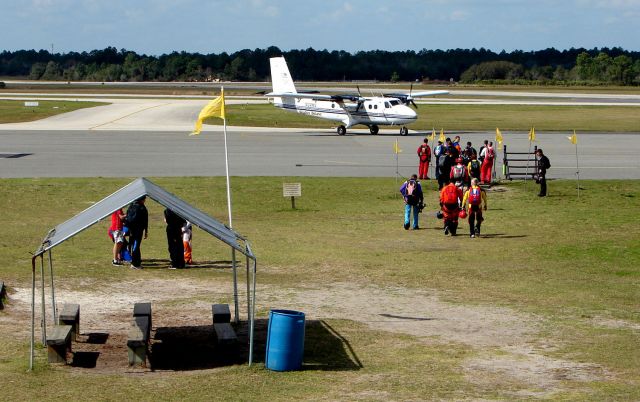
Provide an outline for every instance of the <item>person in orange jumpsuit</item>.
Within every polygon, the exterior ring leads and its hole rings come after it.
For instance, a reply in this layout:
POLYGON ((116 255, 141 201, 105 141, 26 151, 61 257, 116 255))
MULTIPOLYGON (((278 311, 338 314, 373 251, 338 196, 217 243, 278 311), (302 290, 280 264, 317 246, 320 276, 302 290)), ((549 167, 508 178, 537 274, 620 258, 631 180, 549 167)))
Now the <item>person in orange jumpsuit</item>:
POLYGON ((440 191, 440 204, 443 215, 444 227, 444 235, 450 234, 455 237, 457 231, 459 214, 463 196, 462 190, 453 183, 449 183, 440 191))
POLYGON ((419 162, 418 177, 421 180, 429 180, 428 173, 429 165, 431 161, 431 150, 428 144, 428 138, 424 138, 423 143, 419 146, 417 150, 417 154, 419 158, 419 162))
POLYGON ((471 181, 471 187, 465 192, 462 203, 463 208, 468 208, 468 215, 470 235, 471 238, 478 237, 480 236, 480 232, 481 224, 484 220, 482 210, 487 211, 487 201, 486 192, 479 187, 477 178, 473 178, 471 181))

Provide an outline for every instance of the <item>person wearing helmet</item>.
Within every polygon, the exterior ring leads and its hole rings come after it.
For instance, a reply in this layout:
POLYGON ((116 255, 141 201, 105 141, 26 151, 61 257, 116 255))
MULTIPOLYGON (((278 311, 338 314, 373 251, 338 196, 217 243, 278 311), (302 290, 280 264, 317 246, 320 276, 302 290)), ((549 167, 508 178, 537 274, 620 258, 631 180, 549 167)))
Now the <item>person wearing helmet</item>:
POLYGON ((468 208, 468 218, 470 234, 470 237, 473 238, 480 235, 480 229, 482 221, 484 220, 482 210, 487 211, 487 201, 486 192, 478 186, 478 178, 473 178, 471 181, 471 187, 465 193, 463 197, 462 206, 463 210, 468 208))
POLYGON ((468 173, 466 168, 463 164, 463 161, 461 157, 459 157, 455 160, 456 164, 451 167, 450 174, 450 181, 462 190, 468 180, 468 173))
POLYGON ((440 203, 444 224, 444 234, 446 235, 450 233, 453 237, 456 235, 461 202, 463 197, 462 190, 453 183, 450 183, 442 189, 440 193, 440 203))

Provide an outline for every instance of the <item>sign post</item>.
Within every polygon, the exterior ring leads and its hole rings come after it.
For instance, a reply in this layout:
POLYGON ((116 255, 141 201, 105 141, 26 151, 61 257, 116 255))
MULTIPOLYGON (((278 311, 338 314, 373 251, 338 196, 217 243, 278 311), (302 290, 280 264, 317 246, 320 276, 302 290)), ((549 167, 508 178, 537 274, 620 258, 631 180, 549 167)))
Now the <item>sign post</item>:
POLYGON ((283 183, 283 196, 286 197, 291 197, 292 209, 295 209, 295 197, 300 197, 301 195, 301 183, 283 183))

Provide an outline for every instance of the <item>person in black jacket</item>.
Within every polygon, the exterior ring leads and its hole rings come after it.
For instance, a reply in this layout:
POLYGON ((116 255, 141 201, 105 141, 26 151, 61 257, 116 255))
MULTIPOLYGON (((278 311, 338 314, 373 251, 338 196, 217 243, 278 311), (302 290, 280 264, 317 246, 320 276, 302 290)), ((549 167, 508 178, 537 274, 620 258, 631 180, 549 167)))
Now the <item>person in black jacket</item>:
POLYGON ((126 217, 126 223, 129 230, 131 253, 132 260, 131 263, 131 268, 136 269, 142 269, 141 262, 141 246, 142 238, 147 239, 148 235, 148 212, 145 206, 146 196, 143 196, 132 203, 127 210, 126 217))
POLYGON ((542 149, 537 149, 536 154, 538 158, 538 164, 537 181, 540 185, 540 192, 538 195, 539 197, 543 197, 547 195, 546 174, 547 169, 551 167, 549 159, 543 153, 542 149))
POLYGON ((184 249, 182 238, 182 227, 185 225, 186 221, 168 208, 164 210, 164 219, 167 225, 166 230, 169 254, 171 259, 171 265, 170 269, 185 268, 184 249))

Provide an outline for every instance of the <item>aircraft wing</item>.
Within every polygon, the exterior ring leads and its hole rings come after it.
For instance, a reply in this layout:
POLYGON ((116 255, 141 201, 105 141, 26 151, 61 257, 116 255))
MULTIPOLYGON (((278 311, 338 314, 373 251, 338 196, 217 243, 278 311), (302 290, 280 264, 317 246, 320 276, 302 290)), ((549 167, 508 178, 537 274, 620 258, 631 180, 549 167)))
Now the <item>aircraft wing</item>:
POLYGON ((301 98, 321 100, 334 100, 335 98, 334 96, 328 95, 308 93, 293 93, 289 92, 283 93, 279 93, 272 92, 264 95, 270 97, 294 98, 301 98))
POLYGON ((427 96, 444 95, 449 94, 449 91, 443 90, 431 90, 433 91, 428 91, 416 92, 410 93, 411 97, 423 97, 427 96))

